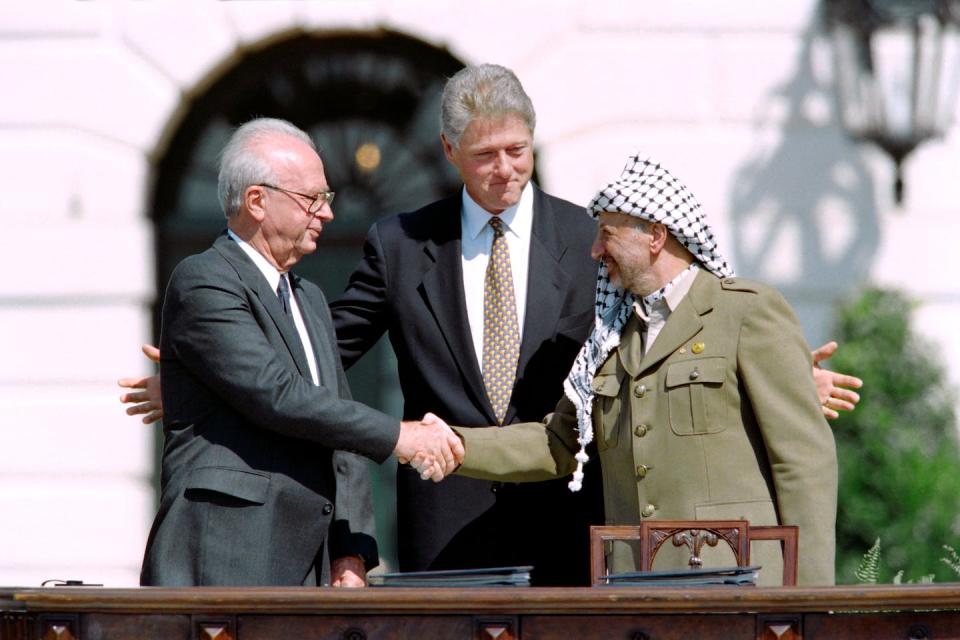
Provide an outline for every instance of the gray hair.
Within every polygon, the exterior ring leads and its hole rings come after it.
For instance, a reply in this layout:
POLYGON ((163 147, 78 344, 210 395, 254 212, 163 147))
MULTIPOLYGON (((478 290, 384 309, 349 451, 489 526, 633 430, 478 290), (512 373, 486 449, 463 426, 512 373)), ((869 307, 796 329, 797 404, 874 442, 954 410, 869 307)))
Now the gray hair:
POLYGON ((443 91, 441 107, 441 131, 448 142, 458 148, 462 134, 472 120, 478 117, 499 118, 513 114, 520 116, 524 121, 532 136, 535 130, 536 118, 532 102, 514 73, 503 66, 492 64, 484 64, 476 66, 469 66, 461 70, 448 80, 443 91))
POLYGON ((277 180, 274 171, 259 148, 259 144, 269 137, 280 136, 287 136, 303 141, 316 151, 316 146, 305 132, 286 120, 271 118, 256 118, 241 125, 233 134, 222 152, 218 180, 218 197, 225 216, 229 218, 239 211, 245 190, 250 186, 262 183, 273 183, 277 180))

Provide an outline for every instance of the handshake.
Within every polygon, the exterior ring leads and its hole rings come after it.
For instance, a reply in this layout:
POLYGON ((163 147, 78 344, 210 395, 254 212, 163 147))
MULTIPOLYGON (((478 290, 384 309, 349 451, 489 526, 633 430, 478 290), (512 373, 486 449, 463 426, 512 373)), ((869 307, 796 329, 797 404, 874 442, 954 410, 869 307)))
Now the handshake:
POLYGON ((430 479, 439 482, 454 471, 464 459, 464 447, 462 441, 446 423, 434 414, 428 413, 419 421, 401 421, 401 431, 394 453, 400 463, 409 463, 420 473, 422 480, 430 479))

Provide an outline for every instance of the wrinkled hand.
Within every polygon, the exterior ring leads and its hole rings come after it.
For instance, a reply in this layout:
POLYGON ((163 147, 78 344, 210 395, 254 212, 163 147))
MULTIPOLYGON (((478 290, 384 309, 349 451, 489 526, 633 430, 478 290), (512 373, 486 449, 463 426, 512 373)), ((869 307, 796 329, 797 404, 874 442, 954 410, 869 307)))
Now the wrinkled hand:
POLYGON ((820 363, 834 354, 838 347, 837 342, 831 341, 814 350, 812 354, 814 366, 813 374, 823 415, 829 419, 839 418, 839 411, 852 411, 861 398, 853 389, 861 388, 863 384, 862 380, 856 377, 820 368, 820 363))
POLYGON ((365 564, 360 556, 346 556, 348 557, 336 558, 331 563, 331 584, 334 587, 345 588, 357 588, 367 586, 365 564))
POLYGON ((428 412, 420 422, 407 421, 401 423, 401 433, 394 451, 399 462, 406 463, 414 459, 419 453, 422 466, 429 457, 430 461, 427 469, 417 468, 421 476, 439 482, 447 474, 451 473, 463 461, 464 449, 461 440, 444 421, 428 412))
MULTIPOLYGON (((120 395, 120 401, 125 404, 140 403, 126 408, 127 415, 147 414, 141 419, 144 424, 150 424, 161 420, 163 416, 160 376, 156 374, 151 376, 139 378, 122 378, 118 381, 118 385, 125 388, 141 390, 120 395)), ((141 348, 145 356, 153 362, 160 363, 159 348, 145 343, 141 348)))

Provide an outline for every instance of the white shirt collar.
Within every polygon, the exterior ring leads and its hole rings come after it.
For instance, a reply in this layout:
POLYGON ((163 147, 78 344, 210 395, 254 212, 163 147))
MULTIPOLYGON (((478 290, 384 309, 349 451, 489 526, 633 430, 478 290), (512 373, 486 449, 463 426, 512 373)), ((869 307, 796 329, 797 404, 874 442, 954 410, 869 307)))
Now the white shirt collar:
MULTIPOLYGON (((529 181, 521 193, 521 197, 518 203, 500 213, 499 218, 503 221, 506 231, 521 239, 529 238, 533 216, 533 186, 529 181)), ((464 186, 462 193, 462 224, 461 237, 475 239, 484 231, 489 222, 491 214, 480 206, 469 194, 464 186)))
POLYGON ((229 237, 236 242, 239 246, 251 259, 267 280, 272 290, 276 291, 281 277, 281 273, 261 254, 251 245, 242 239, 229 228, 227 231, 229 237))

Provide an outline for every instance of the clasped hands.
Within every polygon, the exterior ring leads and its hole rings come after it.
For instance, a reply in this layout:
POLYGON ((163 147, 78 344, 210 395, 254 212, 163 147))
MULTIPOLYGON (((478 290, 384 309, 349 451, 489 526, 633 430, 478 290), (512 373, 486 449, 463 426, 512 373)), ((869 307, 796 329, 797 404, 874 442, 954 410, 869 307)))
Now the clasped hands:
POLYGON ((462 441, 445 422, 432 413, 426 413, 421 421, 405 421, 401 423, 401 432, 394 453, 400 463, 410 463, 425 480, 429 479, 438 482, 453 472, 464 459, 464 447, 462 441))

